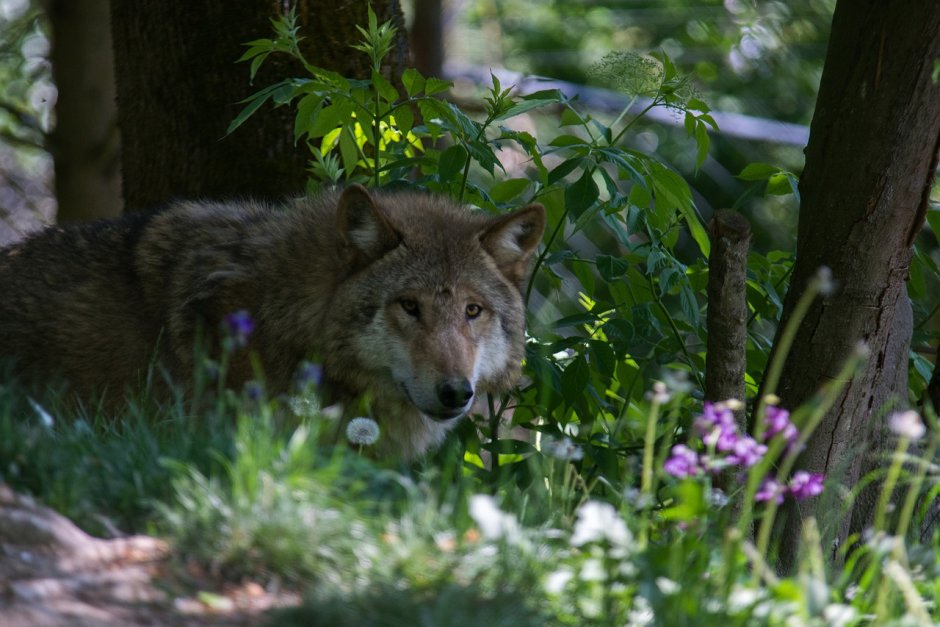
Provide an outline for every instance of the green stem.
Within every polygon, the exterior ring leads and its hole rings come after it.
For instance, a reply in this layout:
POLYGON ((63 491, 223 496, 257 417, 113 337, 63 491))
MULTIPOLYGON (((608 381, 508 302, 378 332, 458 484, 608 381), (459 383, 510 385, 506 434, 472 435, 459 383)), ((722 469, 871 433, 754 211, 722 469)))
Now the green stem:
MULTIPOLYGON (((611 146, 616 145, 624 134, 636 123, 646 115, 649 111, 660 103, 659 99, 654 99, 650 104, 643 109, 640 113, 624 126, 624 128, 614 137, 610 143, 611 146)), ((632 104, 626 107, 611 126, 612 127, 616 125, 624 116, 628 112, 629 108, 632 104)))
POLYGON ((909 437, 900 436, 898 442, 897 447, 894 454, 879 497, 875 512, 874 529, 877 531, 885 531, 885 519, 887 507, 899 477, 903 463, 903 458, 910 443, 909 437))
POLYGON ((811 280, 798 301, 779 339, 774 348, 774 352, 765 377, 761 396, 758 400, 754 413, 755 424, 753 434, 755 438, 760 439, 764 430, 764 413, 767 395, 775 394, 786 358, 790 351, 799 328, 819 290, 819 285, 817 281, 811 280))
MULTIPOLYGON (((788 451, 778 469, 774 479, 781 485, 789 475, 801 451, 819 425, 827 411, 831 408, 844 387, 850 380, 859 364, 864 360, 864 354, 856 351, 843 365, 836 377, 824 386, 810 402, 808 418, 799 425, 800 435, 788 451)), ((749 471, 742 512, 738 526, 739 531, 743 534, 750 525, 755 496, 761 481, 778 458, 786 443, 782 434, 778 434, 771 442, 768 452, 761 461, 749 471)), ((757 549, 760 555, 766 558, 771 533, 778 506, 774 499, 768 503, 758 534, 757 549)))
MULTIPOLYGON (((656 429, 660 404, 657 396, 654 392, 646 424, 646 429, 644 437, 644 444, 640 492, 642 501, 652 503, 653 465, 656 429)), ((648 540, 648 532, 650 524, 648 510, 643 518, 638 539, 638 546, 641 551, 646 547, 648 540)))
MULTIPOLYGON (((905 537, 913 515, 913 511, 919 496, 929 464, 922 463, 911 482, 900 513, 896 533, 897 537, 905 537)), ((940 439, 935 437, 921 460, 934 460, 940 439)))
POLYGON ((536 259, 532 269, 525 293, 525 303, 528 304, 531 292, 533 288, 536 275, 556 238, 563 227, 567 218, 569 211, 566 206, 559 220, 542 250, 536 259))
POLYGON ((705 390, 705 383, 700 373, 696 367, 693 359, 681 337, 681 333, 672 316, 661 300, 655 286, 652 276, 647 275, 650 291, 655 303, 659 307, 667 321, 684 356, 693 374, 700 389, 705 390))

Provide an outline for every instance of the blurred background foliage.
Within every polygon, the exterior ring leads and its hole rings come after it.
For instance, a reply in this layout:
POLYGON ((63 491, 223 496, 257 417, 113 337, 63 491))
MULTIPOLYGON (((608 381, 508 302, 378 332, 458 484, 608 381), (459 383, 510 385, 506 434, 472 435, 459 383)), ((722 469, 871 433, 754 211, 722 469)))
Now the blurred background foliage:
POLYGON ((55 93, 49 60, 50 46, 47 23, 40 3, 28 0, 0 0, 0 245, 10 242, 23 232, 53 219, 56 207, 52 191, 53 164, 48 148, 48 136, 52 127, 55 93))
MULTIPOLYGON (((745 0, 575 0, 470 0, 455 4, 447 48, 449 62, 508 68, 526 74, 535 74, 605 88, 591 77, 590 67, 610 51, 665 52, 681 71, 694 74, 694 88, 715 111, 744 114, 765 120, 807 125, 811 122, 835 0, 797 0, 793 2, 749 2, 745 0)), ((715 208, 739 206, 753 222, 758 250, 794 249, 797 202, 792 197, 764 196, 762 186, 734 178, 750 162, 768 162, 785 170, 800 173, 803 162, 802 145, 737 139, 720 132, 713 139, 710 158, 696 176, 694 157, 682 129, 655 123, 644 123, 634 138, 641 149, 655 152, 686 176, 696 195, 696 203, 706 220, 715 208)))
MULTIPOLYGON (((748 115, 763 120, 809 125, 812 115, 835 0, 751 2, 742 0, 446 0, 439 4, 443 75, 456 75, 461 68, 473 67, 483 72, 500 68, 562 80, 577 85, 608 88, 591 75, 590 67, 611 51, 665 52, 683 72, 694 74, 694 88, 715 111, 748 115)), ((31 0, 0 0, 0 195, 0 243, 7 242, 54 215, 48 135, 54 120, 55 91, 49 66, 50 28, 42 3, 31 0)), ((715 208, 738 205, 754 222, 757 248, 793 250, 796 202, 792 197, 765 196, 762 185, 734 178, 749 162, 766 162, 795 173, 802 168, 802 145, 737 138, 719 133, 712 143, 710 158, 697 173, 682 127, 646 121, 632 139, 642 151, 654 151, 688 178, 695 192, 697 204, 706 220, 715 208)), ((428 2, 405 0, 402 6, 413 22, 416 11, 428 12, 428 2)), ((462 88, 472 91, 472 87, 458 80, 457 96, 462 88)))

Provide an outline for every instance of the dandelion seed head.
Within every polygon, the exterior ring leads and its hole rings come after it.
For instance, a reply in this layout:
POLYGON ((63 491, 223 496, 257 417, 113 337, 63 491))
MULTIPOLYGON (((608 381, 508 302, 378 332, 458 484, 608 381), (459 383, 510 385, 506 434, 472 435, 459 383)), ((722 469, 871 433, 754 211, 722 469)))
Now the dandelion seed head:
POLYGON ((363 446, 370 446, 376 443, 380 436, 380 429, 378 423, 371 418, 363 417, 357 417, 350 420, 346 429, 346 435, 349 442, 356 445, 363 446))

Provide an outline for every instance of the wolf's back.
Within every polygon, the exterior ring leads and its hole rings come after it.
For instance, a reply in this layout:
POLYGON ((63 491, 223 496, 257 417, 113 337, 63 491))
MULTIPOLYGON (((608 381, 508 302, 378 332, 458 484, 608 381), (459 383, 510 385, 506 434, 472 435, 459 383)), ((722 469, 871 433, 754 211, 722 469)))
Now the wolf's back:
POLYGON ((14 362, 17 374, 26 380, 48 378, 50 374, 65 377, 78 388, 100 381, 115 382, 150 357, 159 331, 153 305, 143 298, 135 264, 135 249, 151 218, 147 215, 130 215, 123 218, 64 228, 54 227, 0 251, 0 353, 0 359, 14 362))

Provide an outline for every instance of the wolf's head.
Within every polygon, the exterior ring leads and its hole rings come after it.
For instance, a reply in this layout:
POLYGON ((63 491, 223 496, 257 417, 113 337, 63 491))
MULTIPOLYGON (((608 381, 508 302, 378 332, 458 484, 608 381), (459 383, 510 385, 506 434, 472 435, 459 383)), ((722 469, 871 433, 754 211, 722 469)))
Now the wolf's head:
POLYGON ((478 394, 505 390, 517 380, 524 347, 524 305, 521 291, 533 253, 541 239, 545 221, 543 207, 535 204, 496 218, 469 211, 440 197, 413 193, 372 194, 361 186, 350 186, 340 197, 336 220, 350 257, 351 275, 339 285, 332 310, 344 319, 331 324, 358 362, 335 364, 332 375, 355 383, 378 397, 398 397, 432 420, 447 421, 467 413, 478 394), (336 366, 345 370, 355 366, 359 372, 336 372, 336 366))

